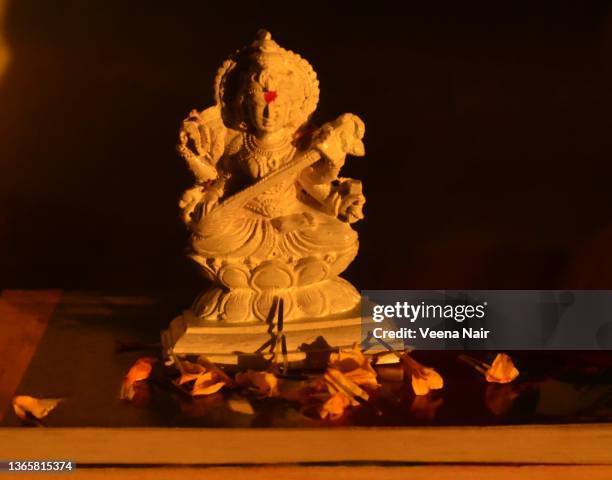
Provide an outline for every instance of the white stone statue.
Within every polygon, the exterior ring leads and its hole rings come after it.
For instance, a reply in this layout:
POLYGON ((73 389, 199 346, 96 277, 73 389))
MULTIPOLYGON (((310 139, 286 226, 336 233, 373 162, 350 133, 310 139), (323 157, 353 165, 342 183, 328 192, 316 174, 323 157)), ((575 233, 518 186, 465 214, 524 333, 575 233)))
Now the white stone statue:
POLYGON ((269 319, 274 297, 283 299, 285 322, 329 319, 358 315, 360 295, 351 284, 339 276, 356 256, 358 249, 357 235, 350 224, 362 218, 362 207, 365 201, 359 181, 339 176, 347 155, 364 156, 364 123, 354 114, 345 114, 317 129, 308 122, 318 103, 319 87, 316 75, 309 63, 298 55, 279 46, 267 31, 260 31, 254 43, 238 51, 222 64, 215 80, 215 105, 200 112, 195 110, 183 121, 178 149, 195 176, 196 185, 185 192, 180 203, 184 220, 191 233, 190 254, 214 285, 199 296, 191 310, 180 319, 181 331, 166 342, 172 346, 188 327, 264 323, 269 319))

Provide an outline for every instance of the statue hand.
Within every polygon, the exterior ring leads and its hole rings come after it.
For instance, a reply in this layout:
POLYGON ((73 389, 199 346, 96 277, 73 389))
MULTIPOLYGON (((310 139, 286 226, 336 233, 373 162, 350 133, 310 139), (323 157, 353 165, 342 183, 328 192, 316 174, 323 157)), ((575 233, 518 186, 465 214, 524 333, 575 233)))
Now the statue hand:
POLYGON ((202 203, 202 215, 208 214, 214 207, 218 204, 220 196, 220 192, 214 189, 211 189, 206 192, 202 198, 201 205, 202 203))
POLYGON ((335 186, 330 198, 330 203, 333 213, 341 220, 349 223, 353 223, 364 218, 363 211, 363 206, 365 203, 365 197, 362 192, 362 185, 360 181, 347 178, 343 178, 340 184, 335 186))
POLYGON ((363 206, 365 202, 365 198, 361 195, 349 195, 343 199, 340 207, 339 218, 349 223, 353 223, 364 218, 363 211, 363 206))
POLYGON ((226 129, 222 122, 218 108, 215 106, 200 112, 193 110, 188 117, 184 120, 179 133, 179 143, 177 147, 180 154, 185 160, 199 183, 203 183, 217 178, 216 163, 224 152, 226 129))
POLYGON ((215 189, 206 189, 203 185, 198 185, 185 191, 179 203, 179 206, 182 210, 182 218, 186 225, 194 222, 198 222, 203 216, 207 214, 217 205, 221 193, 215 189))
POLYGON ((324 125, 317 133, 313 143, 314 148, 321 152, 321 154, 329 160, 339 169, 344 163, 346 155, 362 156, 366 153, 362 140, 365 130, 365 126, 362 120, 355 115, 348 113, 342 115, 335 120, 324 125))
POLYGON ((204 194, 204 190, 202 186, 198 185, 189 189, 184 192, 182 197, 179 203, 179 207, 183 211, 181 216, 185 224, 189 224, 192 220, 194 213, 197 209, 198 205, 204 194))

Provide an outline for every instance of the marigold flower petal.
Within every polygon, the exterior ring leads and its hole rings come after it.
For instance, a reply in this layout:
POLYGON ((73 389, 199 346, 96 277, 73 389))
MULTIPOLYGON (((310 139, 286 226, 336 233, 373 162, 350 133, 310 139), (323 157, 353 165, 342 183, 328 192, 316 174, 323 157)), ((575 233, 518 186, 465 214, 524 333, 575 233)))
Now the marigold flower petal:
POLYGON ((125 376, 122 385, 120 393, 120 399, 125 399, 132 400, 135 394, 134 385, 137 382, 145 380, 150 376, 153 365, 158 359, 151 357, 143 357, 136 360, 136 361, 128 371, 125 376))
POLYGON ((339 352, 330 354, 329 364, 328 365, 330 369, 333 369, 350 378, 353 383, 362 386, 368 386, 376 389, 379 385, 377 381, 377 373, 371 364, 371 360, 363 354, 355 342, 351 350, 340 350, 339 352))
POLYGON ((329 397, 323 404, 319 410, 320 418, 333 420, 338 418, 342 416, 347 408, 351 405, 351 401, 347 396, 340 392, 336 392, 329 397))
POLYGON ((511 358, 507 354, 499 353, 495 358, 490 368, 485 373, 485 377, 488 382, 499 383, 508 383, 513 381, 519 375, 519 371, 514 365, 511 358))
POLYGON ((249 370, 246 372, 236 374, 235 380, 238 385, 245 387, 250 387, 256 389, 259 395, 271 397, 277 395, 278 391, 278 379, 273 373, 262 371, 249 370))
POLYGON ((210 395, 217 392, 226 385, 228 384, 228 377, 217 368, 213 368, 209 365, 204 365, 187 361, 181 361, 180 366, 182 374, 175 382, 179 386, 194 381, 190 391, 192 396, 197 396, 210 395))
POLYGON ((214 382, 203 382, 198 385, 194 384, 193 388, 191 392, 192 396, 206 395, 210 395, 218 391, 225 386, 225 382, 222 381, 218 382, 214 382))
POLYGON ((63 399, 40 399, 29 396, 15 396, 12 401, 12 405, 15 413, 21 420, 26 420, 28 413, 40 420, 47 416, 63 399))
POLYGON ((434 369, 429 367, 425 367, 408 355, 405 355, 402 360, 405 370, 411 375, 411 382, 415 395, 426 395, 429 391, 443 388, 444 382, 440 374, 434 369))

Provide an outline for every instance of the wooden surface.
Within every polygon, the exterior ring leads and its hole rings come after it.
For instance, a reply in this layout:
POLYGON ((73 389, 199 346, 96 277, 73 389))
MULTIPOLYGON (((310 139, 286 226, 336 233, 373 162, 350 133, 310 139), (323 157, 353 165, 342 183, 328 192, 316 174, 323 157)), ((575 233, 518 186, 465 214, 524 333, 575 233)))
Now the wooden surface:
MULTIPOLYGON (((290 466, 224 467, 164 467, 142 468, 89 468, 78 467, 74 473, 52 474, 52 480, 77 480, 81 479, 102 480, 112 479, 137 480, 143 479, 158 480, 228 480, 237 479, 260 480, 283 479, 336 480, 503 480, 517 479, 526 480, 610 480, 612 476, 612 468, 607 466, 518 466, 514 465, 498 466, 466 465, 375 466, 364 465, 360 466, 290 466)), ((41 474, 19 474, 18 479, 41 479, 41 474)))
POLYGON ((612 425, 574 425, 478 427, 345 428, 311 429, 241 429, 161 428, 97 429, 93 428, 37 429, 0 429, 0 442, 3 457, 17 459, 61 459, 90 464, 196 464, 203 465, 362 462, 545 464, 589 464, 612 465, 612 425))
MULTIPOLYGON (((433 479, 586 478, 592 480, 612 478, 612 424, 545 425, 543 426, 357 428, 293 429, 129 428, 0 428, 0 456, 4 459, 63 459, 77 461, 77 473, 54 475, 54 478, 108 478, 197 479, 268 478, 352 479, 389 478, 433 479)), ((62 296, 60 291, 32 292, 5 292, 0 297, 0 409, 7 407, 62 296)), ((62 300, 62 314, 104 316, 103 320, 92 322, 88 327, 97 344, 106 333, 107 320, 117 317, 113 305, 125 305, 126 299, 105 297, 106 307, 102 308, 88 297, 67 295, 62 300)), ((45 348, 50 348, 60 340, 72 340, 82 333, 81 327, 63 332, 61 337, 46 336, 45 348)), ((134 310, 160 309, 145 298, 128 301, 134 310)), ((102 390, 110 388, 115 382, 100 378, 96 383, 102 390)), ((164 318, 171 318, 162 310, 151 329, 156 330, 164 318)), ((141 331, 142 325, 134 320, 127 331, 141 331)), ((115 367, 118 373, 126 369, 123 361, 115 367)), ((40 478, 40 474, 23 475, 19 478, 40 478)), ((40 357, 37 366, 44 367, 44 358, 40 357)), ((92 343, 80 347, 93 350, 92 343)))
POLYGON ((2 420, 14 394, 29 364, 50 319, 62 295, 61 290, 39 291, 5 291, 0 292, 0 323, 1 327, 0 342, 0 420, 2 420))

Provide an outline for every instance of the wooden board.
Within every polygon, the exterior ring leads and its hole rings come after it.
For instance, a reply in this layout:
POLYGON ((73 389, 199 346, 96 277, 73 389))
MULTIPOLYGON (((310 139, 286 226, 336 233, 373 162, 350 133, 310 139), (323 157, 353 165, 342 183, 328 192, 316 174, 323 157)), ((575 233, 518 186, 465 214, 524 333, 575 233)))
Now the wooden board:
MULTIPOLYGON (((117 390, 123 373, 140 352, 114 353, 114 341, 134 335, 146 342, 153 342, 176 308, 177 302, 161 303, 148 297, 118 297, 94 294, 64 294, 60 307, 51 306, 62 293, 11 292, 2 294, 0 302, 15 331, 27 331, 28 325, 37 325, 38 337, 23 333, 25 339, 4 340, 0 354, 13 349, 11 354, 29 359, 44 330, 35 318, 49 318, 55 309, 55 327, 48 330, 26 377, 21 383, 20 392, 40 396, 67 396, 71 398, 48 424, 75 425, 71 428, 0 428, 0 451, 3 459, 70 459, 80 465, 76 473, 67 474, 66 478, 158 478, 268 478, 272 476, 300 478, 424 478, 590 478, 612 478, 612 424, 498 426, 482 427, 473 426, 376 428, 277 429, 272 428, 167 428, 175 424, 161 411, 134 409, 118 403, 117 390), (141 426, 146 428, 113 428, 120 425, 141 426)), ((5 355, 0 366, 14 365, 12 358, 5 355)), ((19 382, 24 366, 19 375, 11 371, 13 385, 19 382)), ((20 478, 40 478, 37 473, 20 478)), ((7 393, 11 387, 8 382, 3 384, 7 393)))
POLYGON ((156 428, 134 429, 99 429, 93 428, 71 429, 24 429, 8 428, 0 429, 0 450, 4 458, 17 459, 64 459, 87 464, 143 464, 224 465, 358 462, 544 464, 587 464, 612 465, 612 424, 591 425, 479 427, 358 428, 340 429, 170 429, 156 428))
MULTIPOLYGON (((342 479, 359 480, 383 479, 388 480, 508 480, 512 479, 547 480, 609 480, 612 476, 612 466, 521 466, 513 465, 495 466, 473 465, 379 466, 364 465, 356 466, 313 466, 293 465, 287 466, 222 467, 172 467, 88 468, 79 467, 75 472, 63 474, 53 474, 53 480, 106 479, 137 480, 145 479, 154 480, 227 480, 238 479, 259 480, 282 479, 338 480, 342 479)), ((40 480, 40 474, 20 474, 18 478, 40 480)))

